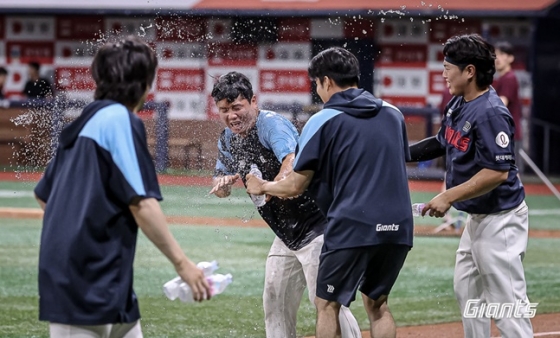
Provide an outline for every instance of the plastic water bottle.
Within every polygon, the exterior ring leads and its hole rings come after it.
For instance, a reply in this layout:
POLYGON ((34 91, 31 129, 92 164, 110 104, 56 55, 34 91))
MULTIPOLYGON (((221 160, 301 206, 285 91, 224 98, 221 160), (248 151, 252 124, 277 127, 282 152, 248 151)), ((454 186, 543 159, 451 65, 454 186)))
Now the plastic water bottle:
MULTIPOLYGON (((255 195, 251 194, 250 196, 252 200, 256 207, 262 207, 266 202, 266 197, 263 193, 263 195, 255 195)), ((250 172, 249 173, 258 178, 262 179, 262 173, 258 168, 256 164, 252 164, 250 168, 250 172)))
MULTIPOLYGON (((233 279, 231 274, 225 274, 227 275, 219 274, 215 274, 207 277, 208 282, 211 286, 211 295, 214 296, 223 293, 227 286, 232 283, 233 279)), ((194 301, 192 290, 185 282, 181 282, 179 285, 177 298, 186 303, 193 303, 194 301)))
POLYGON ((417 217, 422 216, 422 211, 425 206, 425 203, 415 203, 413 204, 412 205, 412 212, 414 217, 417 217))
MULTIPOLYGON (((182 284, 185 284, 188 289, 188 285, 182 281, 181 277, 177 277, 164 284, 163 289, 164 293, 168 299, 173 300, 177 299, 180 295, 180 291, 182 288, 182 284)), ((217 261, 213 260, 215 261, 209 262, 199 262, 196 266, 203 271, 205 277, 210 277, 219 267, 217 261)), ((182 296, 187 297, 186 294, 182 296)), ((192 293, 191 296, 192 299, 192 293)))

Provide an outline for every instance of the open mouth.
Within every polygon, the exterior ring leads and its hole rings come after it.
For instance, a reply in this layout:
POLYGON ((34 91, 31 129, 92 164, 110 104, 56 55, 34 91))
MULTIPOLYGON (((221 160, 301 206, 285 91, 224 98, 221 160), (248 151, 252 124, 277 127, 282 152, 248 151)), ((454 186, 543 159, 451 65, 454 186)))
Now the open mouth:
POLYGON ((235 129, 240 129, 242 125, 242 122, 240 121, 235 121, 230 123, 230 128, 235 129))

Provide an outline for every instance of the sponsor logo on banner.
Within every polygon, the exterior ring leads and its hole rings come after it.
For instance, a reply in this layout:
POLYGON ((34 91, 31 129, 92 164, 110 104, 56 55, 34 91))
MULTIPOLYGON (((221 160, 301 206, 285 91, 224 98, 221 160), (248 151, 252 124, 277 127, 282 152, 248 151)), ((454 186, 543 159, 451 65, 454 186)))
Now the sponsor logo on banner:
POLYGON ((381 44, 392 43, 426 44, 428 40, 426 32, 428 28, 426 25, 416 21, 411 22, 407 20, 389 19, 379 25, 378 30, 379 40, 381 44))
POLYGON ((257 100, 259 105, 266 109, 272 110, 280 113, 283 111, 279 108, 284 108, 295 104, 298 105, 303 106, 311 104, 311 95, 308 93, 279 93, 265 92, 258 95, 257 100))
POLYGON ((429 24, 429 39, 431 42, 443 44, 451 37, 456 35, 465 34, 481 33, 481 24, 479 20, 468 19, 470 20, 464 22, 457 20, 442 20, 436 21, 432 20, 429 24))
POLYGON ((70 91, 81 91, 92 90, 96 88, 95 83, 91 75, 89 67, 57 67, 55 70, 55 80, 56 86, 58 90, 70 91))
POLYGON ((228 19, 209 19, 208 22, 206 38, 209 40, 216 42, 226 42, 231 40, 231 32, 232 20, 228 19))
POLYGON ((311 47, 310 43, 278 43, 274 44, 259 45, 259 55, 258 59, 259 67, 268 68, 290 68, 303 69, 307 70, 308 65, 311 58, 311 47))
POLYGON ((209 44, 207 48, 208 52, 208 64, 211 66, 256 66, 257 62, 258 54, 257 46, 251 45, 238 45, 230 43, 216 43, 214 44, 209 44))
POLYGON ((155 100, 159 102, 168 102, 170 106, 168 113, 168 117, 171 119, 184 119, 203 120, 207 118, 206 109, 206 100, 205 95, 201 92, 192 93, 176 92, 157 92, 155 95, 155 100))
POLYGON ((203 41, 204 39, 206 24, 206 18, 201 18, 166 16, 168 17, 157 17, 155 21, 157 41, 178 42, 193 41, 203 41))
POLYGON ((54 56, 54 42, 16 42, 8 41, 6 46, 8 59, 8 62, 15 62, 26 63, 34 61, 41 63, 52 63, 54 56))
MULTIPOLYGON (((426 104, 426 99, 424 96, 410 97, 384 95, 380 97, 389 103, 398 107, 410 107, 425 108, 426 104)), ((408 121, 410 117, 405 117, 405 120, 408 121)))
POLYGON ((493 42, 501 40, 505 40, 515 45, 528 45, 531 40, 531 24, 529 20, 495 20, 483 22, 483 26, 487 32, 490 40, 493 42))
POLYGON ((80 16, 76 17, 72 16, 57 16, 56 35, 57 39, 71 39, 82 40, 94 39, 100 36, 104 29, 103 16, 80 16))
POLYGON ((21 93, 24 87, 27 77, 28 67, 24 64, 9 64, 4 67, 7 68, 8 73, 7 80, 5 84, 3 89, 5 94, 12 92, 21 93))
POLYGON ((280 70, 260 70, 260 92, 301 92, 310 93, 310 82, 307 71, 299 70, 300 71, 280 70))
POLYGON ((206 65, 206 53, 204 43, 158 43, 156 47, 156 52, 162 66, 185 67, 201 67, 206 65))
POLYGON ((388 65, 397 66, 406 66, 410 67, 414 66, 425 67, 427 60, 427 45, 404 45, 399 44, 395 45, 387 44, 380 46, 381 51, 380 62, 382 66, 388 65))
POLYGON ((97 45, 88 44, 76 41, 61 41, 55 43, 55 63, 59 65, 86 66, 89 67, 92 61, 98 47, 97 45))
POLYGON ((54 17, 6 17, 6 40, 29 41, 36 41, 55 40, 55 21, 54 17))
POLYGON ((424 96, 428 94, 427 73, 427 69, 413 68, 393 68, 383 67, 378 69, 377 73, 381 86, 381 95, 413 97, 416 96, 424 96))
POLYGON ((156 34, 156 30, 155 23, 148 19, 124 18, 109 18, 111 17, 105 19, 105 28, 108 34, 115 34, 124 36, 128 35, 132 35, 140 37, 145 41, 154 41, 156 34))
POLYGON ((204 91, 204 79, 205 75, 203 69, 160 68, 158 72, 156 80, 156 90, 168 92, 172 91, 204 91))
POLYGON ((310 19, 306 18, 280 18, 278 24, 278 41, 286 42, 293 41, 309 42, 311 35, 311 24, 310 19))

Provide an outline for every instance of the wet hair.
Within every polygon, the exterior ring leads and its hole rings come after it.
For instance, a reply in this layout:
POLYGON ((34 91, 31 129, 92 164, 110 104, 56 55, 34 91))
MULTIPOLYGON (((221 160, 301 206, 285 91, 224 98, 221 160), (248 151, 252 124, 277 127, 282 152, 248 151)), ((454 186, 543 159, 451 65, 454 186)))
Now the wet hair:
POLYGON ((2 67, 0 67, 0 75, 7 75, 8 73, 6 68, 2 67))
POLYGON ((342 88, 358 85, 360 73, 359 68, 359 62, 355 55, 343 48, 339 47, 332 47, 321 52, 311 59, 308 71, 309 76, 312 80, 319 79, 320 83, 323 84, 324 77, 326 76, 333 80, 336 85, 342 88))
POLYGON ((226 99, 228 103, 232 103, 234 101, 240 96, 250 102, 253 96, 253 91, 252 86, 248 78, 244 74, 233 71, 219 77, 217 81, 214 85, 211 94, 211 95, 216 103, 224 99, 226 99))
POLYGON ((495 44, 495 49, 500 51, 506 54, 514 56, 514 49, 511 43, 510 43, 506 41, 500 41, 496 43, 495 44))
POLYGON ((40 71, 40 67, 41 67, 40 63, 36 62, 30 62, 29 61, 28 66, 34 69, 38 72, 40 71))
POLYGON ((94 58, 91 68, 91 72, 94 80, 97 86, 94 95, 95 100, 107 99, 118 102, 128 107, 135 106, 139 103, 145 93, 147 88, 152 85, 156 72, 158 61, 155 53, 152 48, 135 36, 130 36, 120 41, 107 43, 98 50, 94 58))
POLYGON ((495 66, 495 51, 494 47, 477 34, 470 34, 466 35, 455 36, 447 40, 444 46, 443 53, 446 60, 447 61, 458 66, 462 72, 468 65, 473 65, 476 70, 475 80, 476 84, 479 88, 486 88, 492 84, 494 75, 496 71, 495 66))

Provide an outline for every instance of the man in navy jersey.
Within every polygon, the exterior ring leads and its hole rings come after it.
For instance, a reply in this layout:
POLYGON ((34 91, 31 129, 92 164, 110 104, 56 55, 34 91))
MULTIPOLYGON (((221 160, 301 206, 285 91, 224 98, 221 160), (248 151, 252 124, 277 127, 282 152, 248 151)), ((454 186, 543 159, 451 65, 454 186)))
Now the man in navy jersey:
POLYGON ((493 317, 503 337, 533 337, 528 311, 529 305, 522 262, 526 249, 528 237, 528 208, 524 201, 524 189, 517 174, 514 151, 514 135, 515 127, 513 118, 496 92, 491 86, 495 69, 495 58, 494 47, 482 39, 478 34, 452 37, 444 46, 444 69, 443 74, 450 92, 454 97, 447 106, 441 129, 436 136, 421 141, 410 148, 412 161, 422 161, 446 154, 446 182, 447 190, 433 198, 424 208, 422 213, 441 218, 452 206, 470 214, 457 251, 454 279, 454 289, 462 314, 465 337, 490 337, 490 319, 483 315, 472 315, 475 310, 491 303, 498 306, 521 306, 517 315, 503 311, 493 317))
MULTIPOLYGON (((326 220, 308 192, 302 192, 301 196, 293 199, 269 198, 265 205, 257 208, 259 213, 276 235, 267 258, 263 299, 266 333, 267 338, 295 338, 297 313, 303 291, 307 285, 310 302, 314 302, 318 266, 326 220)), ((246 76, 237 72, 231 72, 220 77, 213 87, 212 95, 218 108, 220 117, 226 127, 219 138, 218 147, 219 151, 214 180, 214 186, 210 193, 222 198, 229 196, 232 185, 240 178, 244 182, 252 164, 256 164, 266 180, 279 180, 291 172, 298 135, 297 131, 291 122, 282 116, 273 112, 259 110, 250 82, 246 76)), ((340 320, 342 324, 342 337, 361 337, 358 323, 346 306, 340 313, 340 320)))
POLYGON ((316 338, 340 337, 340 325, 338 315, 341 305, 350 306, 359 288, 370 321, 371 337, 396 337, 396 325, 387 304, 388 296, 401 269, 412 245, 413 223, 405 161, 410 156, 403 115, 397 108, 375 97, 366 91, 357 87, 359 80, 359 62, 353 54, 342 48, 335 47, 323 51, 312 59, 308 70, 310 78, 315 81, 317 93, 325 103, 323 110, 312 116, 303 129, 294 161, 294 171, 283 180, 271 182, 248 175, 248 193, 267 194, 284 197, 299 195, 308 188, 316 200, 320 209, 328 218, 320 261, 315 302, 318 312, 317 317, 316 338))
POLYGON ((148 150, 144 125, 135 113, 142 108, 156 73, 157 59, 153 49, 136 38, 132 37, 115 43, 109 43, 99 49, 93 61, 91 72, 96 84, 95 101, 87 106, 76 120, 62 131, 58 148, 45 173, 35 189, 36 197, 44 212, 39 259, 39 320, 50 321, 50 337, 115 337, 142 338, 138 300, 133 289, 133 269, 138 227, 173 264, 178 274, 192 288, 194 300, 200 301, 210 294, 210 288, 202 272, 183 252, 168 229, 158 201, 162 199, 153 162, 148 150))

